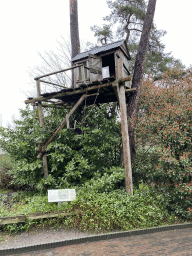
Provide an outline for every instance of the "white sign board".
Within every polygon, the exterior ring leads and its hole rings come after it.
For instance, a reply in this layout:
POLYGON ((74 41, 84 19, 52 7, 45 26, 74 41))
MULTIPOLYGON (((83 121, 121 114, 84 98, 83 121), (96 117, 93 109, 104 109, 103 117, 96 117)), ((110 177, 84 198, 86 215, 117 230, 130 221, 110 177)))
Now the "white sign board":
POLYGON ((48 190, 48 202, 61 202, 72 201, 76 199, 76 193, 75 189, 55 189, 51 190, 48 190))
POLYGON ((106 78, 110 77, 109 68, 109 66, 105 66, 107 67, 103 67, 102 70, 102 75, 103 79, 106 78))

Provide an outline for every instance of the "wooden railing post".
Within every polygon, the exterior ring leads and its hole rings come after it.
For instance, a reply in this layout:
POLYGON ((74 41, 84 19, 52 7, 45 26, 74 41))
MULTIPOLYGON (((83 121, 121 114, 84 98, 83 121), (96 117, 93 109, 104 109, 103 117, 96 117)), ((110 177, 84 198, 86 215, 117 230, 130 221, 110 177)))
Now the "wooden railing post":
POLYGON ((83 65, 79 68, 81 68, 81 78, 82 82, 86 83, 85 82, 85 78, 86 80, 85 75, 85 67, 83 65))
MULTIPOLYGON (((44 124, 44 118, 43 113, 42 102, 40 101, 38 101, 38 109, 39 115, 40 127, 43 128, 44 124)), ((44 178, 46 179, 48 175, 48 170, 47 157, 46 152, 43 156, 43 162, 44 174, 44 178)), ((36 82, 37 88, 37 97, 38 99, 41 95, 40 81, 39 78, 36 82)), ((42 142, 39 146, 40 152, 41 150, 41 146, 42 148, 43 144, 42 142)))
POLYGON ((126 191, 132 195, 133 195, 132 175, 131 158, 129 140, 128 128, 127 113, 126 102, 125 93, 125 89, 124 85, 117 85, 117 89, 119 102, 120 107, 121 119, 122 140, 123 144, 123 153, 124 159, 125 177, 126 191))

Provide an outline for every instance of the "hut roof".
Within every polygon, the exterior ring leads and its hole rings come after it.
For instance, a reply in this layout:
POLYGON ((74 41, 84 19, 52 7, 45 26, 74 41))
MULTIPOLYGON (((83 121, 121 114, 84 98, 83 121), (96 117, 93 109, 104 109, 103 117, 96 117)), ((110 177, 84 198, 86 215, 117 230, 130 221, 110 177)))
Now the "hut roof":
POLYGON ((131 59, 127 46, 127 45, 124 39, 122 40, 108 44, 103 45, 99 47, 94 48, 88 51, 77 54, 72 60, 72 62, 82 59, 83 59, 89 56, 89 54, 94 54, 94 55, 104 52, 114 49, 115 49, 123 45, 124 41, 125 42, 125 46, 127 51, 127 55, 128 59, 131 59))

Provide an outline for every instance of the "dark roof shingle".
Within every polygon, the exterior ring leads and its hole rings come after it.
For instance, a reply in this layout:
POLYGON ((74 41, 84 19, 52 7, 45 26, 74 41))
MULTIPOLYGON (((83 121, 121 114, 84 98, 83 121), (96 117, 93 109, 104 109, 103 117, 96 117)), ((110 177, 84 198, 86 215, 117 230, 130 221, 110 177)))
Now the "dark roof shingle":
MULTIPOLYGON (((106 51, 120 47, 124 42, 125 41, 124 39, 113 43, 108 44, 98 47, 92 49, 88 51, 80 53, 73 58, 72 61, 73 62, 77 60, 79 60, 85 58, 89 56, 89 54, 97 54, 101 52, 106 52, 106 51)), ((129 56, 129 53, 128 54, 129 56)))

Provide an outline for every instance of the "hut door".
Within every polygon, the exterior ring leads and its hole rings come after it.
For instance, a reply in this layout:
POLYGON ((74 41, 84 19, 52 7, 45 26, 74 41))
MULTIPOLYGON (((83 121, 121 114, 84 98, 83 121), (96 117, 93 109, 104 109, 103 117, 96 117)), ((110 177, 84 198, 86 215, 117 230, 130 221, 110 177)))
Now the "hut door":
POLYGON ((99 57, 95 55, 91 54, 89 54, 89 65, 90 77, 90 81, 101 80, 102 80, 102 59, 99 57))

